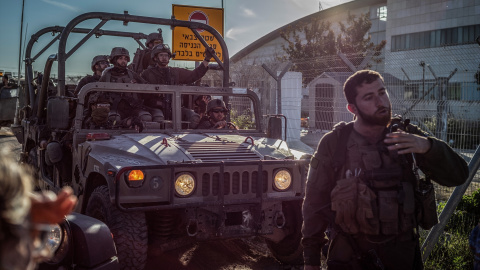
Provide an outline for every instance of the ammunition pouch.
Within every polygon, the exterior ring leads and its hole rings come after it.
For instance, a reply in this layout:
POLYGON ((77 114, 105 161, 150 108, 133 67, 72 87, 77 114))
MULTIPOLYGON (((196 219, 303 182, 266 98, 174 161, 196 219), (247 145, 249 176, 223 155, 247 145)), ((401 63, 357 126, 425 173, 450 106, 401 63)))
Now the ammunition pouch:
POLYGON ((336 212, 335 223, 339 225, 343 232, 350 234, 356 234, 360 232, 366 234, 372 234, 377 235, 379 232, 379 228, 378 217, 376 216, 377 210, 376 195, 370 188, 357 177, 343 179, 338 181, 331 193, 331 209, 336 212))
POLYGON ((435 195, 435 191, 433 185, 430 181, 420 180, 419 183, 419 188, 415 192, 415 198, 417 205, 417 211, 416 216, 418 224, 423 230, 428 230, 438 223, 437 209, 436 204, 435 195))
MULTIPOLYGON (((414 227, 415 204, 416 198, 412 184, 408 182, 401 182, 402 171, 394 168, 382 169, 368 170, 358 177, 352 177, 338 180, 331 193, 332 210, 336 212, 335 223, 340 227, 342 231, 348 234, 353 234, 362 233, 368 235, 397 235, 414 227)), ((431 202, 435 203, 434 197, 431 202)))

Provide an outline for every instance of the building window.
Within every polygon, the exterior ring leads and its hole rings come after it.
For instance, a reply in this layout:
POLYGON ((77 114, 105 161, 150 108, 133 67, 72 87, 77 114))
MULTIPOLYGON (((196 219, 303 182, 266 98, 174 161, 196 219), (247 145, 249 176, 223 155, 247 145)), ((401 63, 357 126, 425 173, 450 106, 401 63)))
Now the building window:
POLYGON ((469 44, 475 43, 475 37, 480 36, 480 24, 478 25, 464 26, 437 30, 414 33, 392 36, 391 45, 391 51, 415 50, 416 49, 429 48, 458 45, 469 44))
POLYGON ((378 17, 380 21, 387 21, 387 6, 382 6, 378 8, 377 9, 377 17, 378 17))
POLYGON ((461 100, 461 84, 457 82, 455 83, 449 83, 447 87, 447 99, 452 100, 461 100))

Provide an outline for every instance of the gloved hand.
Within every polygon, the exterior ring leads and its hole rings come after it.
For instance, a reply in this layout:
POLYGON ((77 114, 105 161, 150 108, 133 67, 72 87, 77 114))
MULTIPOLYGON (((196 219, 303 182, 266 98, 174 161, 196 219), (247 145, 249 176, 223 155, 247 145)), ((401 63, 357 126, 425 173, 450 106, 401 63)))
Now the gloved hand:
POLYGON ((205 50, 205 56, 204 61, 210 62, 209 61, 212 59, 214 54, 215 54, 215 50, 214 49, 210 47, 206 47, 205 50))

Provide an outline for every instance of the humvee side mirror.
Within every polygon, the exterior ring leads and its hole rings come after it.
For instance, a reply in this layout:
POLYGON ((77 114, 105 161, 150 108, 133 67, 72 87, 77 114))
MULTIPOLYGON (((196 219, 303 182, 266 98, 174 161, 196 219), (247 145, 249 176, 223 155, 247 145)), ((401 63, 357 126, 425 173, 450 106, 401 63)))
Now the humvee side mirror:
MULTIPOLYGON (((270 116, 268 120, 267 131, 267 136, 268 138, 277 139, 282 139, 282 121, 280 117, 285 117, 282 115, 268 115, 270 116)), ((286 139, 286 133, 285 135, 285 141, 286 139)))
POLYGON ((53 97, 48 100, 47 107, 47 124, 50 129, 69 129, 69 103, 67 99, 59 97, 53 97))

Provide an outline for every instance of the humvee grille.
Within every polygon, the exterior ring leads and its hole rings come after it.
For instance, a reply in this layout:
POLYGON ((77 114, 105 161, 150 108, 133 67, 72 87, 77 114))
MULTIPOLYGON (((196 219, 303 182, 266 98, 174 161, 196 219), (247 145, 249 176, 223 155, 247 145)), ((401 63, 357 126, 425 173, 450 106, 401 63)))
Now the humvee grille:
MULTIPOLYGON (((245 194, 255 194, 257 191, 258 171, 250 172, 244 171, 241 175, 240 172, 235 172, 231 173, 227 172, 224 173, 224 195, 228 195, 233 194, 235 195, 240 193, 245 194)), ((219 192, 220 184, 220 174, 216 172, 212 174, 208 173, 204 173, 202 176, 202 195, 207 196, 212 195, 217 196, 219 192)), ((267 171, 263 171, 262 188, 262 192, 266 193, 268 189, 268 175, 267 171)))
POLYGON ((248 146, 236 143, 230 142, 178 142, 178 145, 182 147, 191 154, 194 159, 204 162, 236 161, 257 160, 262 159, 257 153, 249 149, 248 146))

